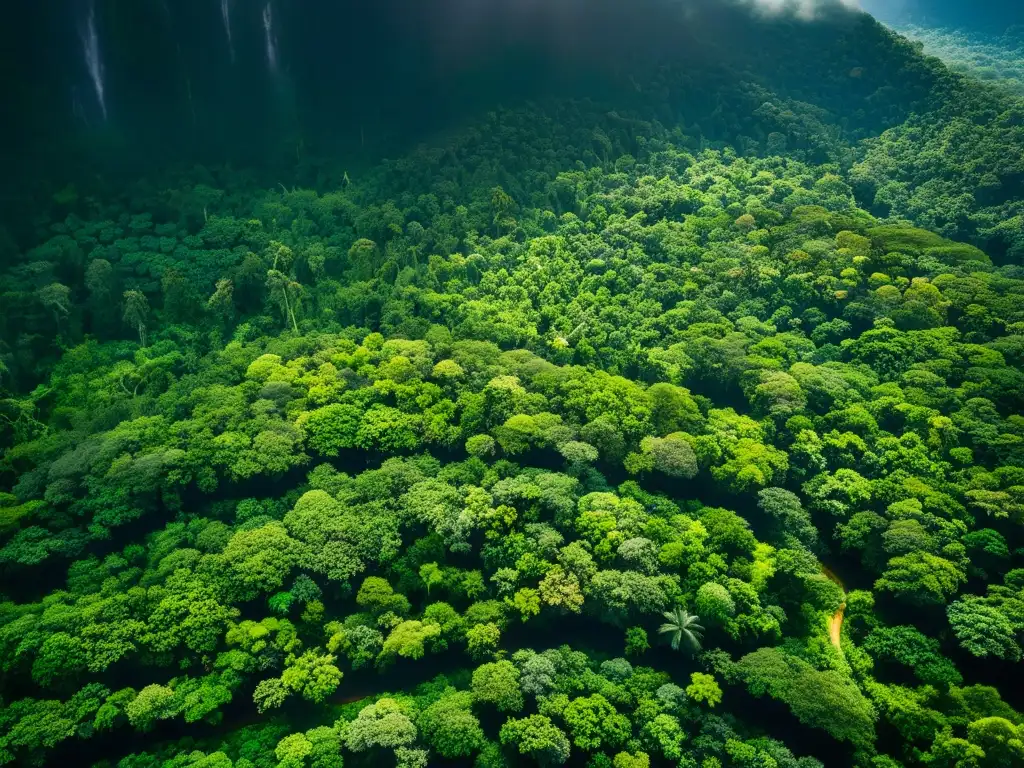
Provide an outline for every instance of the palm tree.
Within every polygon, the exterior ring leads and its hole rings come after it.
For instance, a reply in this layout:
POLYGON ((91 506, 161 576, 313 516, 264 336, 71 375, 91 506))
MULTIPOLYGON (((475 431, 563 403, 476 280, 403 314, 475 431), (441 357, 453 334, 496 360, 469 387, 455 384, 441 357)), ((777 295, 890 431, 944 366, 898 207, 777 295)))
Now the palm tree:
POLYGON ((673 611, 662 613, 667 621, 659 629, 660 634, 671 634, 671 646, 673 650, 678 650, 681 644, 686 646, 693 655, 701 650, 702 633, 704 629, 699 623, 699 616, 690 614, 685 609, 676 607, 673 611))

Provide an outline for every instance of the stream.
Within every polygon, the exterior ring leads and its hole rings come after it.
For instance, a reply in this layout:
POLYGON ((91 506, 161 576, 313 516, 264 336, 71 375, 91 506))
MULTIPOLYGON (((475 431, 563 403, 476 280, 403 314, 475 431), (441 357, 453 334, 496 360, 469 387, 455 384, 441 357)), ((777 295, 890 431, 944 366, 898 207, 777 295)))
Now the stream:
MULTIPOLYGON (((844 618, 846 604, 844 600, 829 620, 828 629, 831 642, 836 649, 842 654, 841 639, 841 631, 844 618)), ((844 593, 846 592, 844 584, 833 571, 822 564, 822 570, 823 574, 842 589, 844 593)))

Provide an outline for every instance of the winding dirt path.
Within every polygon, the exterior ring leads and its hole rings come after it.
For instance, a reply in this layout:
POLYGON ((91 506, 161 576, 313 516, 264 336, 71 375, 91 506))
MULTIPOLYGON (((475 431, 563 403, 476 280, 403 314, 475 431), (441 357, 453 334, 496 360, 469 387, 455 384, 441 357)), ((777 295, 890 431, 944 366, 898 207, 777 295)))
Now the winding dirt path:
MULTIPOLYGON (((841 630, 844 618, 846 604, 843 602, 833 616, 829 619, 828 628, 830 639, 834 647, 842 653, 841 642, 841 630)), ((826 566, 822 565, 822 571, 824 575, 840 587, 845 592, 845 587, 840 579, 826 566)))

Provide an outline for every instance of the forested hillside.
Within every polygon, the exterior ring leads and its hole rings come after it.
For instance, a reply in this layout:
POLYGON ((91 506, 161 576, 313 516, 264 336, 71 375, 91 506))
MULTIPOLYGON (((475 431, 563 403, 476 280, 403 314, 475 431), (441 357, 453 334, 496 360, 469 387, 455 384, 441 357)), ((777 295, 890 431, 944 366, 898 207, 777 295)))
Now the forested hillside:
POLYGON ((926 54, 938 57, 952 69, 974 78, 1001 85, 1018 94, 1024 94, 1024 27, 1014 27, 999 35, 987 35, 951 29, 933 29, 908 25, 897 27, 898 31, 910 39, 921 43, 926 54))
POLYGON ((0 764, 167 768, 295 768, 572 765, 600 768, 1006 767, 1024 764, 1024 534, 1024 101, 950 70, 861 14, 807 21, 742 14, 729 51, 685 50, 672 64, 640 60, 601 97, 550 96, 484 110, 363 172, 300 147, 290 167, 180 166, 134 179, 89 174, 27 188, 34 214, 11 219, 0 243, 0 764))

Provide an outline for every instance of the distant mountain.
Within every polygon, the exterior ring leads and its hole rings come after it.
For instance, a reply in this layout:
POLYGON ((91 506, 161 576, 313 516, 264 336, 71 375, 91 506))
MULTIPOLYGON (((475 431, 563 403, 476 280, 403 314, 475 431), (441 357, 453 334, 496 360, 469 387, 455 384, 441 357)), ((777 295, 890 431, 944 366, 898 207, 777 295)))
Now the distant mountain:
POLYGON ((962 0, 861 0, 861 6, 877 18, 888 23, 912 23, 930 26, 956 26, 967 29, 984 30, 990 32, 1000 32, 1013 25, 1024 24, 1024 4, 1016 0, 979 0, 969 3, 962 0))

